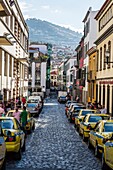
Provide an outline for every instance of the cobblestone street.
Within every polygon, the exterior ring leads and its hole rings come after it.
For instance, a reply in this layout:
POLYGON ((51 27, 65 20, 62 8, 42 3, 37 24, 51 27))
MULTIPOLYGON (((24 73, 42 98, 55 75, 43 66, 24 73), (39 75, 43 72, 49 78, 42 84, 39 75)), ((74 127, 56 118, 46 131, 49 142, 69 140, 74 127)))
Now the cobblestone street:
POLYGON ((20 169, 22 170, 27 169, 31 170, 35 169, 40 170, 90 170, 100 170, 101 168, 101 161, 98 159, 94 157, 94 153, 87 148, 87 144, 83 142, 81 138, 76 131, 73 124, 70 124, 67 119, 65 115, 64 106, 63 104, 59 104, 56 99, 52 98, 54 99, 46 99, 44 107, 41 114, 40 114, 39 118, 36 119, 36 128, 34 132, 30 135, 28 137, 26 143, 26 151, 22 156, 22 160, 20 161, 15 161, 15 160, 11 158, 12 159, 7 158, 7 170, 16 170, 20 169))

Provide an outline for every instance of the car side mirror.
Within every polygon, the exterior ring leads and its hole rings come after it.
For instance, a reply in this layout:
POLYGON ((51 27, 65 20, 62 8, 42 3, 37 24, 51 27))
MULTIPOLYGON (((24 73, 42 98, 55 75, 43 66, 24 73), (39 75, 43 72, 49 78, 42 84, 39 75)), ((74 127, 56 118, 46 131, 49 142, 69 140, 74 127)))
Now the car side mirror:
POLYGON ((8 130, 4 130, 3 135, 6 136, 11 136, 11 132, 8 130))
POLYGON ((82 120, 83 119, 79 119, 80 123, 82 120))

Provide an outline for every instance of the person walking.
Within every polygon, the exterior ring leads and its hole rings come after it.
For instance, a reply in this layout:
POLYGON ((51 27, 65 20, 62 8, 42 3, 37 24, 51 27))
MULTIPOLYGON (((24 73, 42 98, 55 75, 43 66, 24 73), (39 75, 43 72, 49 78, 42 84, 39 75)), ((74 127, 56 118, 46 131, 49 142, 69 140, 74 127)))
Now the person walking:
POLYGON ((18 111, 18 106, 15 110, 15 113, 14 111, 13 115, 18 121, 19 123, 20 121, 20 116, 21 112, 18 111))
POLYGON ((25 132, 25 136, 26 134, 27 136, 26 131, 27 117, 28 113, 26 110, 26 107, 24 105, 23 110, 20 115, 22 125, 23 131, 25 132))
POLYGON ((23 108, 26 103, 26 98, 24 97, 22 97, 22 100, 23 108))
POLYGON ((105 108, 105 104, 104 106, 103 104, 102 109, 100 109, 101 113, 105 113, 106 114, 107 113, 107 109, 105 108))
POLYGON ((0 104, 0 117, 4 116, 5 114, 5 110, 4 112, 3 106, 4 105, 0 104))

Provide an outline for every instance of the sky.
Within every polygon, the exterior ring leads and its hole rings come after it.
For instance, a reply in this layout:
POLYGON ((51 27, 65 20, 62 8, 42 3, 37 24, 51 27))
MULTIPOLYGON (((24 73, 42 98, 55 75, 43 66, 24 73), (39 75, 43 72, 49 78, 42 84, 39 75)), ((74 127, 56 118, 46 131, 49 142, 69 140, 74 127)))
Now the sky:
POLYGON ((25 19, 30 18, 35 18, 51 22, 51 23, 66 27, 67 28, 69 28, 75 31, 82 32, 83 32, 83 22, 82 22, 90 6, 91 8, 92 6, 92 10, 95 11, 100 9, 105 1, 106 0, 18 0, 19 4, 25 19))

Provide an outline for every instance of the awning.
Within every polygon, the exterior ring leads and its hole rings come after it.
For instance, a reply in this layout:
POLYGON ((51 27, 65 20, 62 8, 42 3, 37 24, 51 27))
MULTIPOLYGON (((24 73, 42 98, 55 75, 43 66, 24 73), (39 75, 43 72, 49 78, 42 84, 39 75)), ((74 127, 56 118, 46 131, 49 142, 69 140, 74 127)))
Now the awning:
POLYGON ((13 45, 13 43, 5 36, 0 36, 0 45, 13 45))

